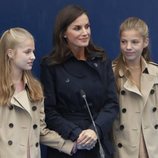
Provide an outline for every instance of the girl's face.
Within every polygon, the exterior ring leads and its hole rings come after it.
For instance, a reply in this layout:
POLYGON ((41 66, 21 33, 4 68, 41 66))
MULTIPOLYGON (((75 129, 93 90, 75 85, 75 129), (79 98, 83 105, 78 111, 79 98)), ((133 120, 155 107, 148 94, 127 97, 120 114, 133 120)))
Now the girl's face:
POLYGON ((34 41, 31 39, 26 39, 23 43, 18 45, 15 49, 8 51, 8 55, 10 59, 12 66, 13 69, 16 70, 22 71, 25 70, 31 70, 33 65, 33 62, 35 59, 34 51, 35 49, 34 41))
POLYGON ((141 35, 139 31, 133 29, 131 30, 126 30, 121 33, 120 41, 120 45, 121 51, 122 52, 124 57, 127 62, 134 62, 138 61, 139 62, 143 49, 148 46, 148 38, 146 39, 144 39, 141 35))
POLYGON ((90 27, 89 20, 86 14, 83 14, 80 16, 69 25, 65 33, 65 36, 64 36, 67 40, 68 44, 72 49, 81 48, 88 46, 90 39, 91 32, 90 27))

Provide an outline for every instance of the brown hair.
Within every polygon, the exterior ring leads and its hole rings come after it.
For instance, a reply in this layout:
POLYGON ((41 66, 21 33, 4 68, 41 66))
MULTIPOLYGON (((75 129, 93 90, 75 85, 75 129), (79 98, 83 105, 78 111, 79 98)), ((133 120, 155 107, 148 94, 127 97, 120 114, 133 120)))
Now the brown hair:
MULTIPOLYGON (((68 5, 60 11, 56 18, 56 20, 54 30, 53 39, 54 49, 51 54, 48 58, 51 64, 56 63, 63 63, 66 59, 66 58, 71 52, 71 51, 68 46, 67 43, 66 39, 64 38, 64 34, 66 31, 69 25, 76 19, 83 14, 87 14, 86 10, 76 5, 68 5)), ((91 38, 89 44, 86 49, 89 51, 98 52, 98 56, 99 55, 104 58, 105 57, 105 53, 104 53, 103 49, 100 48, 95 46, 92 41, 92 39, 91 38)))
MULTIPOLYGON (((150 38, 149 37, 149 30, 147 25, 144 21, 137 17, 130 17, 128 18, 124 21, 123 22, 120 26, 119 33, 121 37, 122 32, 124 31, 133 29, 138 31, 144 39, 150 38)), ((121 52, 118 57, 113 61, 114 66, 115 64, 115 69, 114 71, 116 82, 118 88, 118 92, 120 89, 120 85, 119 74, 119 70, 121 69, 126 77, 129 77, 130 73, 128 70, 122 54, 121 52)), ((150 50, 148 45, 147 47, 143 49, 142 55, 144 59, 148 62, 151 60, 150 57, 150 50)))

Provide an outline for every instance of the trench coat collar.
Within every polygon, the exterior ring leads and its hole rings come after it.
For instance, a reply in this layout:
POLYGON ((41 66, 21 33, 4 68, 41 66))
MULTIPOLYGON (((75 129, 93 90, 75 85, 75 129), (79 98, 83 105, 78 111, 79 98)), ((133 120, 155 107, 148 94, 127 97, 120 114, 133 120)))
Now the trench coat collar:
MULTIPOLYGON (((87 60, 93 60, 97 58, 102 58, 98 53, 94 52, 92 52, 86 51, 87 56, 87 60)), ((77 60, 72 52, 70 52, 66 58, 66 61, 70 59, 74 59, 73 58, 77 60)))
POLYGON ((11 105, 16 106, 20 108, 25 109, 31 116, 31 108, 30 104, 31 104, 29 100, 29 99, 26 89, 28 83, 26 79, 27 78, 24 78, 24 82, 25 88, 24 90, 12 96, 11 101, 11 105))
MULTIPOLYGON (((142 70, 142 72, 145 73, 149 73, 148 66, 148 65, 144 58, 142 56, 141 58, 141 62, 142 66, 141 64, 142 70)), ((119 72, 119 77, 121 78, 125 76, 125 75, 122 69, 120 69, 119 72)), ((153 73, 152 71, 151 73, 153 73)))
MULTIPOLYGON (((128 78, 124 84, 124 88, 128 90, 138 94, 139 95, 144 96, 144 98, 148 98, 148 94, 149 95, 152 88, 154 84, 154 83, 158 83, 158 77, 156 77, 157 73, 156 75, 156 70, 153 69, 153 67, 151 68, 148 63, 147 63, 143 57, 141 58, 142 68, 142 72, 140 84, 141 84, 141 92, 128 78)), ((122 70, 119 71, 120 78, 123 78, 125 76, 122 70)))

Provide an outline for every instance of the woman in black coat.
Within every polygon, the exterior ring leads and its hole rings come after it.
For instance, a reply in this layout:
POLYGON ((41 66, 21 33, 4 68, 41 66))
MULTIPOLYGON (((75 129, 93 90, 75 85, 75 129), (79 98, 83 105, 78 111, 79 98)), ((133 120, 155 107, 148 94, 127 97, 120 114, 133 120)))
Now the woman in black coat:
MULTIPOLYGON (((91 38, 90 22, 86 11, 78 6, 70 5, 61 10, 56 19, 54 34, 54 49, 51 54, 44 58, 41 65, 41 80, 44 86, 45 98, 45 103, 46 121, 49 128, 55 130, 66 139, 70 139, 77 142, 77 152, 71 157, 76 158, 98 158, 100 157, 98 140, 100 139, 106 158, 111 158, 113 154, 113 148, 111 142, 111 129, 113 122, 116 117, 119 108, 115 88, 115 83, 110 61, 103 50, 97 47, 92 43, 91 38), (93 118, 96 126, 97 130, 95 128, 87 108, 84 98, 85 95, 93 118)), ((71 158, 70 156, 48 147, 47 158, 71 158)))

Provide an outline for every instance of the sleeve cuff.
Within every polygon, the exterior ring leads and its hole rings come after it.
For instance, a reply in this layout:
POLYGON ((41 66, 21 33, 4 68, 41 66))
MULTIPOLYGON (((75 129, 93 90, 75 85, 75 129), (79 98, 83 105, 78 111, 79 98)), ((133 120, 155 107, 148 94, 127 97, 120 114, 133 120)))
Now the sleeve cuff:
POLYGON ((74 129, 71 133, 70 132, 69 139, 71 139, 73 141, 75 141, 79 136, 79 134, 83 131, 79 128, 74 129))

